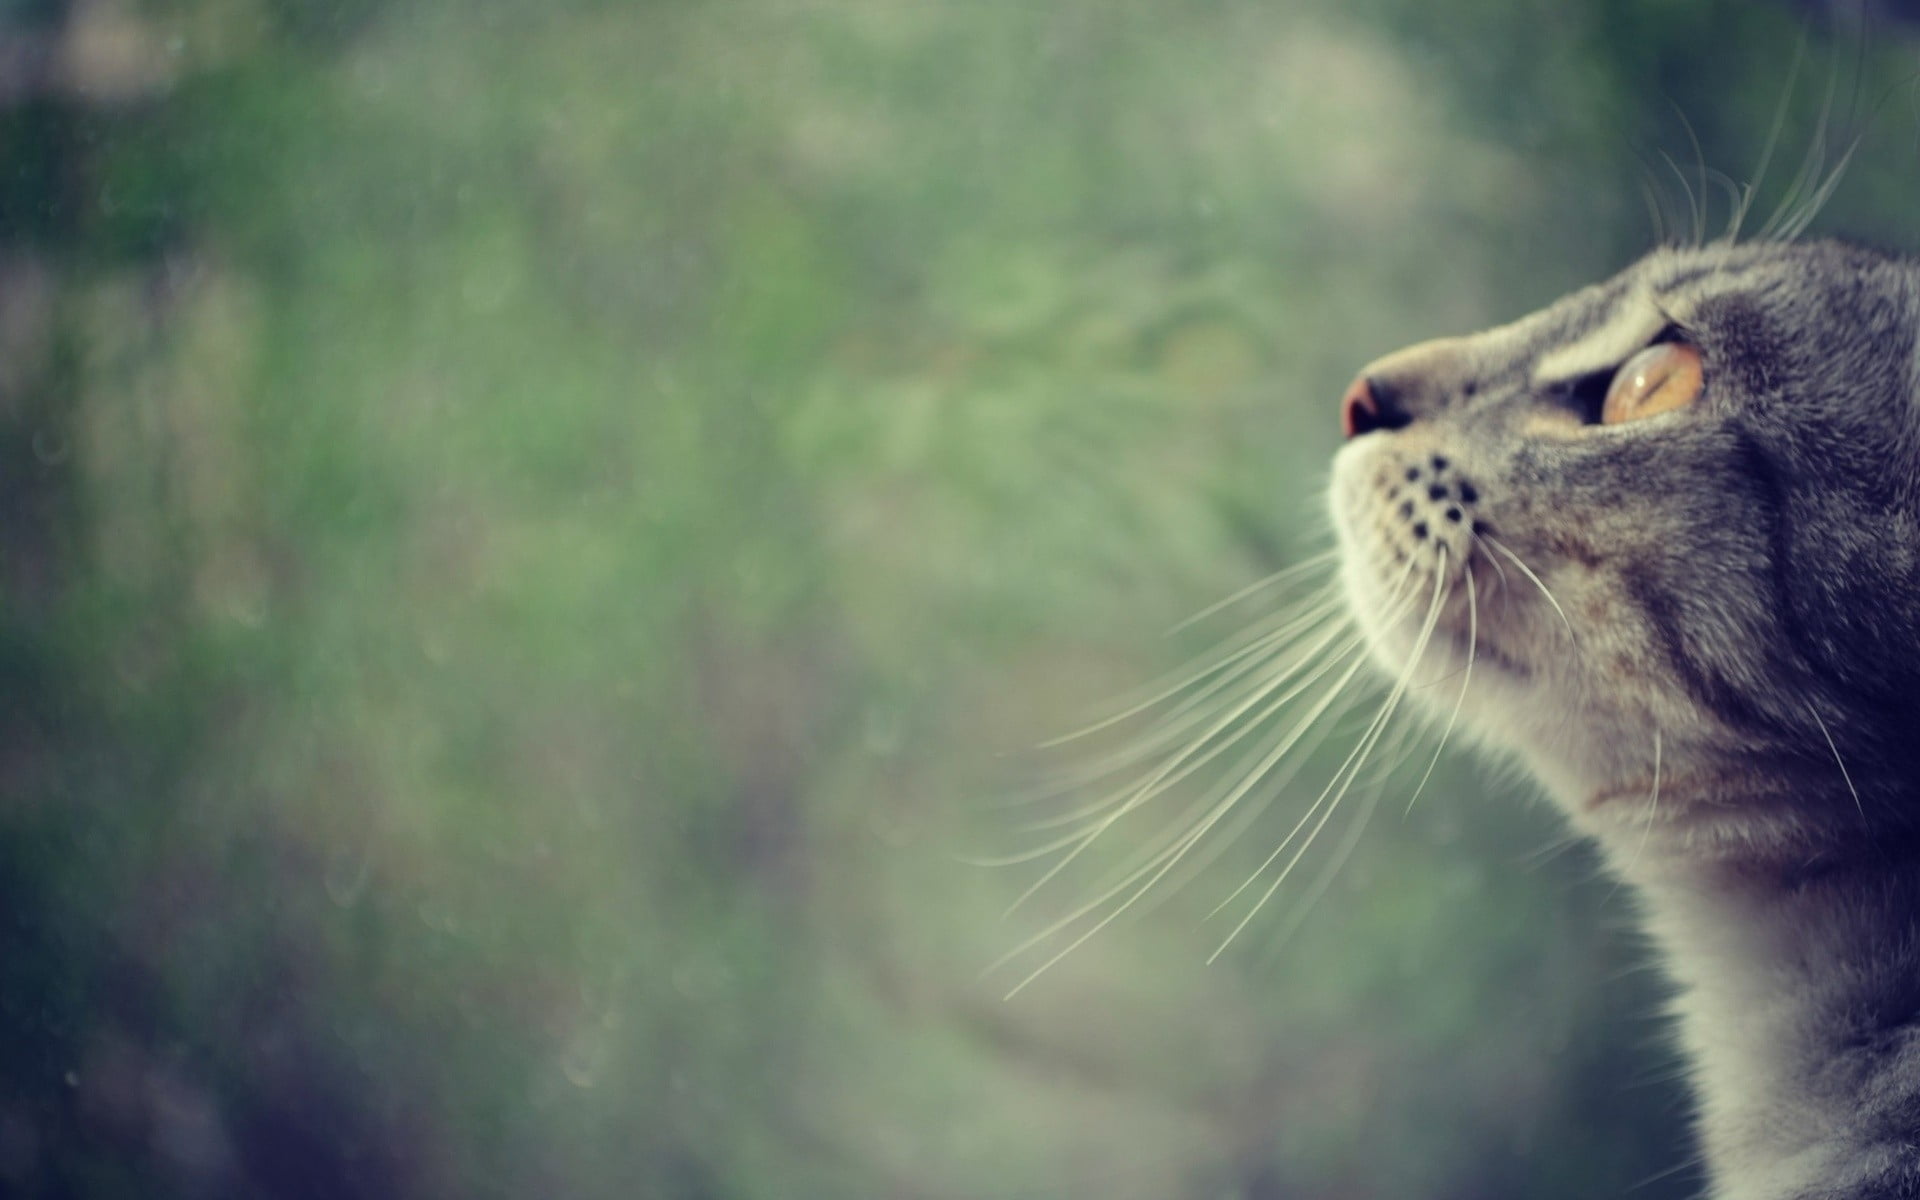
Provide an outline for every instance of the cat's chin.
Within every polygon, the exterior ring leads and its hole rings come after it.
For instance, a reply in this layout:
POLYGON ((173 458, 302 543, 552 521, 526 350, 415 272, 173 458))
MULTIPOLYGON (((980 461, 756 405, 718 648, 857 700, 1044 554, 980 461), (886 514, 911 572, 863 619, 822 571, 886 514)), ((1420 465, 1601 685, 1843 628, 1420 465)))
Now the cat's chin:
MULTIPOLYGON (((1498 603, 1466 603, 1457 587, 1437 605, 1390 604, 1378 567, 1350 554, 1342 569, 1350 608, 1360 627, 1378 675, 1437 729, 1515 757, 1583 831, 1608 841, 1627 829, 1635 838, 1647 835, 1647 817, 1640 811, 1657 791, 1656 772, 1667 775, 1668 817, 1676 817, 1686 782, 1675 776, 1689 766, 1684 748, 1657 744, 1636 717, 1581 703, 1595 691, 1580 680, 1578 662, 1565 655, 1563 646, 1540 650, 1531 630, 1503 628, 1498 603)), ((1428 575, 1422 596, 1432 596, 1437 577, 1428 575)))
POLYGON ((1415 678, 1441 681, 1426 687, 1410 685, 1407 693, 1436 729, 1453 725, 1452 736, 1513 757, 1577 829, 1600 844, 1616 869, 1631 877, 1649 870, 1684 873, 1705 864, 1768 860, 1803 854, 1821 840, 1801 800, 1812 788, 1793 785, 1797 775, 1781 764, 1736 756, 1715 729, 1697 726, 1683 733, 1678 722, 1657 738, 1641 718, 1580 703, 1580 686, 1562 675, 1548 678, 1505 664, 1482 643, 1473 659, 1470 683, 1461 688, 1467 662, 1463 644, 1452 639, 1428 652, 1434 664, 1422 667, 1415 678))

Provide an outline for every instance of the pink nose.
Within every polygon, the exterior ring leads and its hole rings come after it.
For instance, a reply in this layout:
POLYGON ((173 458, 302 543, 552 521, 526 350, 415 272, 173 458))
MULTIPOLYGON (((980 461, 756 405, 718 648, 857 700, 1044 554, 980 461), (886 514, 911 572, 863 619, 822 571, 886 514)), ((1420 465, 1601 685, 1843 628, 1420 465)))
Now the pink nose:
POLYGON ((1371 384, 1364 374, 1355 379, 1346 392, 1341 403, 1342 430, 1345 436, 1350 439, 1383 426, 1380 408, 1371 384))

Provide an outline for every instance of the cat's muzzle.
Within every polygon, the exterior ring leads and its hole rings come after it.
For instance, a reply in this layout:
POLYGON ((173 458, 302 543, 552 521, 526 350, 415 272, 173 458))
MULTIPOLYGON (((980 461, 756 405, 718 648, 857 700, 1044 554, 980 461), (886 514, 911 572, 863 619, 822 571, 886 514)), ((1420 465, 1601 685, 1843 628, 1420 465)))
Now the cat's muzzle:
POLYGON ((1349 474, 1335 513, 1347 533, 1357 536, 1357 549, 1374 559, 1383 574, 1392 577, 1435 570, 1453 574, 1463 570, 1473 550, 1475 534, 1488 532, 1480 511, 1480 490, 1452 459, 1440 452, 1410 447, 1356 444, 1347 448, 1340 457, 1365 456, 1349 474))

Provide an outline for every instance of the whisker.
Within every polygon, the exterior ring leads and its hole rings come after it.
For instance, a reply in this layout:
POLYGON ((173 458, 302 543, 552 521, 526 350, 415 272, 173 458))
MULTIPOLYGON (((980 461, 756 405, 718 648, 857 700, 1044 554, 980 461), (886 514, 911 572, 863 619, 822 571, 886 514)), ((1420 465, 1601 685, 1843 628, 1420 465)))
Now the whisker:
POLYGON ((1780 232, 1782 239, 1790 241, 1800 236, 1824 208, 1839 185, 1862 141, 1862 137, 1856 136, 1815 191, 1811 193, 1805 202, 1801 212, 1792 220, 1783 226, 1780 232))
POLYGON ((1665 245, 1665 227, 1664 216, 1651 179, 1651 173, 1646 167, 1644 163, 1640 163, 1641 177, 1639 184, 1642 199, 1647 211, 1655 245, 1665 245))
POLYGON ((1376 712, 1354 746, 1321 793, 1288 834, 1251 875, 1214 908, 1209 916, 1216 915, 1247 889, 1283 852, 1332 791, 1373 738, 1408 686, 1441 608, 1444 579, 1436 576, 1434 591, 1413 656, 1387 699, 1376 712))
POLYGON ((1302 574, 1327 563, 1338 555, 1338 549, 1329 549, 1247 585, 1228 596, 1208 606, 1170 627, 1164 636, 1172 636, 1199 622, 1260 592, 1293 580, 1302 574))
MULTIPOLYGON (((1510 582, 1498 560, 1488 556, 1483 556, 1484 560, 1493 568, 1500 579, 1503 591, 1510 586, 1510 582)), ((1484 541, 1488 535, 1478 534, 1473 536, 1475 541, 1484 541)))
POLYGON ((1278 774, 1263 782, 1261 797, 1256 803, 1242 807, 1240 812, 1210 840, 1208 850, 1187 861, 1185 871, 1171 881, 1158 885, 1158 894, 1141 907, 1144 914, 1166 897, 1175 894, 1190 884, 1228 849, 1237 844, 1240 838, 1269 808, 1308 764, 1319 747, 1324 744, 1339 722, 1357 701, 1358 697, 1342 694, 1335 700, 1336 708, 1314 724, 1311 736, 1298 744, 1292 752, 1292 761, 1278 774))
POLYGON ((1391 740, 1386 749, 1376 752, 1381 761, 1369 778, 1368 786, 1381 786, 1399 771, 1416 750, 1422 731, 1418 722, 1404 722, 1390 733, 1391 740))
POLYGON ((1785 233, 1789 225, 1798 222, 1802 228, 1813 216, 1804 207, 1824 168, 1827 143, 1827 132, 1837 91, 1838 76, 1837 67, 1829 76, 1819 115, 1800 165, 1789 185, 1787 192, 1761 232, 1761 240, 1787 240, 1792 236, 1785 233))
MULTIPOLYGON (((1382 727, 1376 726, 1358 749, 1362 752, 1360 763, 1349 772, 1305 837, 1284 866, 1249 910, 1214 950, 1206 961, 1210 964, 1217 960, 1284 884, 1312 847, 1350 789, 1373 746, 1381 735, 1382 727)), ((1298 834, 1300 828, 1320 805, 1319 799, 1289 834, 1288 842, 1298 834)), ((1284 842, 1266 862, 1271 863, 1288 844, 1284 842)), ((1384 715, 1390 718, 1397 708, 1397 701, 1394 706, 1387 709, 1384 715)), ((1259 875, 1257 871, 1246 883, 1252 883, 1259 875)), ((1369 804, 1364 812, 1370 813, 1373 805, 1369 804)), ((1324 792, 1320 800, 1327 800, 1324 792)))
MULTIPOLYGON (((1082 784, 1110 773, 1119 766, 1147 757, 1147 750, 1165 743, 1204 720, 1206 713, 1191 719, 1172 723, 1117 752, 1075 772, 1082 784)), ((1410 586, 1414 563, 1410 561, 1385 601, 1386 623, 1397 622, 1412 608, 1413 596, 1410 586)), ((1163 716, 1162 721, 1167 722, 1193 706, 1217 688, 1210 686, 1206 691, 1179 704, 1163 716)), ((1343 599, 1331 601, 1335 623, 1350 629, 1354 623, 1343 599)), ((1311 619, 1303 618, 1285 631, 1285 636, 1290 637, 1324 622, 1326 618, 1317 616, 1311 619)), ((1300 670, 1324 645, 1324 641, 1300 655, 1289 670, 1300 670)), ((1266 665, 1288 654, 1284 648, 1260 665, 1266 665)), ((1248 667, 1235 671, 1236 675, 1247 674, 1255 668, 1248 667)), ((1053 789, 1047 794, 1055 794, 1062 789, 1053 789)))
POLYGON ((1376 790, 1367 793, 1361 806, 1327 863, 1315 877, 1280 929, 1270 945, 1275 949, 1287 943, 1298 930, 1351 857, 1379 802, 1380 793, 1376 790))
POLYGON ((1483 534, 1478 536, 1495 550, 1505 555, 1540 591, 1561 619, 1571 640, 1577 641, 1577 637, 1564 609, 1539 577, 1512 551, 1489 534, 1483 534))
POLYGON ((1298 654, 1294 662, 1278 673, 1283 677, 1303 665, 1323 645, 1324 641, 1302 653, 1287 642, 1295 635, 1317 627, 1324 630, 1330 622, 1340 628, 1351 628, 1352 618, 1341 612, 1323 614, 1299 628, 1289 628, 1273 644, 1258 648, 1266 657, 1256 656, 1162 714, 1154 726, 1122 748, 1055 773, 1051 782, 1038 792, 1022 799, 1023 804, 1069 792, 1112 774, 1149 756, 1219 710, 1200 706, 1222 691, 1229 694, 1221 703, 1230 704, 1250 691, 1267 687, 1276 676, 1259 675, 1261 671, 1298 654))
POLYGON ((1705 244, 1709 204, 1708 179, 1708 169, 1698 135, 1682 107, 1676 102, 1670 102, 1686 133, 1694 155, 1699 184, 1695 213, 1693 245, 1697 248, 1705 244))
POLYGON ((1741 188, 1737 181, 1720 170, 1709 168, 1703 177, 1724 195, 1730 213, 1736 209, 1741 202, 1742 196, 1741 188))
MULTIPOLYGON (((1004 995, 1008 1000, 1124 913, 1174 867, 1224 813, 1230 810, 1253 784, 1245 780, 1217 804, 1212 812, 1164 853, 1165 859, 1155 871, 1151 862, 1140 868, 1135 874, 1029 938, 987 967, 983 974, 993 972, 1097 910, 1152 869, 1152 874, 1122 903, 1033 970, 1004 995)), ((1272 759, 1284 754, 1305 730, 1311 727, 1366 662, 1365 656, 1359 656, 1334 688, 1273 753, 1272 759)), ((1251 779, 1257 782, 1258 770, 1251 779)))
POLYGON ((1806 707, 1820 729, 1832 753, 1853 798, 1862 820, 1867 821, 1860 795, 1829 731, 1815 708, 1809 703, 1806 707))
POLYGON ((1583 836, 1576 832, 1564 832, 1551 838, 1533 849, 1520 853, 1513 861, 1523 869, 1531 871, 1538 869, 1576 848, 1587 844, 1583 836))
MULTIPOLYGON (((1696 1152, 1676 1164, 1657 1171, 1635 1182, 1626 1190, 1630 1193, 1640 1191, 1655 1183, 1662 1181, 1687 1171, 1703 1168, 1706 1162, 1705 1152, 1696 1152)), ((1674 1075, 1676 1079, 1685 1077, 1685 1071, 1674 1075)))
MULTIPOLYGON (((1079 842, 1017 898, 1007 910, 1009 915, 1020 907, 1078 857, 1101 834, 1122 818, 1163 790, 1163 782, 1204 745, 1231 726, 1251 708, 1287 682, 1292 673, 1283 673, 1237 706, 1159 767, 1125 802, 1083 834, 1063 840, 1057 845, 1012 860, 1024 861, 1064 848, 1075 840, 1079 842)), ((1264 719, 1264 715, 1250 726, 1233 735, 1205 756, 1211 758, 1237 741, 1264 719)), ((1337 631, 1308 654, 1317 653, 1340 635, 1337 631)), ((1299 693, 1297 688, 1269 707, 1276 707, 1299 693)), ((1310 686, 1311 680, 1299 687, 1310 686)))
POLYGON ((1414 804, 1428 782, 1445 748, 1462 709, 1468 690, 1477 653, 1477 610, 1476 591, 1469 561, 1464 573, 1467 586, 1469 617, 1469 651, 1460 690, 1432 758, 1408 801, 1404 816, 1411 813, 1414 804))
POLYGON ((1152 694, 1120 711, 1070 732, 1036 743, 1035 750, 1051 749, 1117 725, 1154 707, 1211 675, 1321 620, 1342 608, 1344 602, 1327 588, 1329 594, 1300 614, 1276 614, 1256 623, 1146 687, 1152 694), (1228 652, 1217 661, 1196 671, 1192 664, 1224 651, 1228 652), (1280 628, 1267 629, 1277 621, 1280 628))
MULTIPOLYGON (((1143 863, 1158 863, 1160 854, 1194 830, 1213 823, 1215 818, 1196 814, 1209 814, 1233 792, 1233 807, 1257 786, 1264 796, 1257 804, 1243 808, 1235 823, 1236 828, 1256 818, 1274 796, 1284 789, 1306 764, 1308 754, 1324 740, 1337 716, 1329 719, 1326 712, 1343 698, 1344 688, 1354 672, 1349 672, 1318 698, 1309 717, 1296 724, 1276 745, 1258 747, 1228 768, 1203 797, 1167 825, 1167 831, 1151 846, 1140 849, 1093 885, 1095 889, 1106 887, 1116 878, 1135 871, 1143 863), (1271 772, 1280 759, 1291 754, 1294 760, 1277 775, 1271 772), (1314 735, 1310 741, 1304 740, 1309 732, 1314 735)), ((1341 650, 1327 666, 1329 672, 1360 648, 1357 640, 1341 650)), ((1219 848, 1231 843, 1225 837, 1215 840, 1219 848)))
POLYGON ((1702 204, 1693 187, 1683 171, 1670 155, 1662 151, 1659 155, 1680 184, 1687 198, 1686 210, 1692 235, 1687 245, 1694 248, 1700 245, 1703 232, 1702 204))
MULTIPOLYGON (((1329 711, 1352 704, 1347 689, 1369 660, 1342 602, 1328 587, 1227 642, 1223 659, 1195 672, 1191 664, 1160 682, 1144 700, 1073 735, 1047 743, 1050 747, 1139 716, 1218 675, 1159 716, 1144 750, 1137 744, 1075 773, 1086 782, 1131 764, 1152 761, 1139 779, 1069 813, 1033 823, 1043 829, 1086 819, 1089 823, 1028 852, 980 862, 995 866, 1058 854, 1059 858, 1006 909, 1015 912, 1087 851, 1113 825, 1215 761, 1225 751, 1268 726, 1273 718, 1337 669, 1341 673, 1271 747, 1246 754, 1220 774, 1203 797, 1169 822, 1151 844, 1136 850, 1095 885, 1096 894, 1004 954, 982 973, 995 972, 1091 917, 1097 918, 1018 982, 1006 995, 1012 996, 1099 931, 1158 891, 1169 895, 1233 843, 1215 832, 1245 828, 1282 792, 1309 760, 1308 751, 1323 741, 1337 721, 1329 711), (1189 868, 1163 889, 1162 880, 1183 864, 1189 868), (1315 640, 1304 650, 1293 642, 1302 633, 1315 640), (1177 749, 1167 748, 1180 736, 1188 739, 1177 749)), ((1380 742, 1391 707, 1377 717, 1315 806, 1330 815, 1380 742)), ((1385 604, 1391 621, 1399 621, 1416 600, 1411 584, 1418 563, 1409 561, 1385 604)), ((1260 589, 1256 586, 1189 620, 1198 620, 1260 589)), ((1416 656, 1423 653, 1434 622, 1426 621, 1416 656)), ((1327 820, 1323 816, 1302 847, 1310 844, 1327 820)), ((1315 566, 1333 557, 1327 553, 1300 568, 1315 566)), ((1278 574, 1298 578, 1300 567, 1278 574)), ((1443 583, 1436 579, 1436 601, 1443 583)))
POLYGON ((1757 195, 1783 134, 1788 109, 1804 59, 1807 43, 1804 37, 1798 41, 1783 91, 1754 173, 1743 191, 1741 202, 1732 213, 1725 239, 1729 244, 1735 241, 1757 195))
MULTIPOLYGON (((1076 771, 1072 779, 1054 784, 1026 803, 1068 791, 1148 758, 1188 730, 1219 713, 1219 707, 1170 724, 1138 742, 1076 771)), ((1279 673, 1257 679, 1226 702, 1235 706, 1228 719, 1191 741, 1175 758, 1176 763, 1220 732, 1222 724, 1228 724, 1272 692, 1278 684, 1311 667, 1316 657, 1354 623, 1343 611, 1331 633, 1300 654, 1279 673)), ((1146 799, 1133 792, 1140 785, 1137 780, 1067 812, 1029 822, 1020 828, 1031 833, 1097 816, 1132 796, 1137 801, 1146 799)), ((1324 667, 1276 701, 1218 747, 1152 790, 1157 794, 1193 772, 1217 754, 1265 722, 1288 701, 1326 672, 1324 667)), ((1013 855, 969 859, 981 865, 1003 866, 1032 860, 1066 848, 1075 838, 1071 836, 1013 855)), ((1388 620, 1398 621, 1412 600, 1405 594, 1414 564, 1409 563, 1388 602, 1388 620)), ((1287 649, 1234 671, 1234 675, 1245 675, 1288 656, 1287 649)), ((1169 713, 1169 718, 1221 687, 1218 682, 1169 713)), ((1344 657, 1351 647, 1343 644, 1334 654, 1334 663, 1344 657)))
MULTIPOLYGON (((1267 721, 1283 707, 1309 687, 1331 667, 1360 645, 1362 639, 1356 635, 1351 637, 1334 651, 1333 660, 1273 701, 1239 731, 1155 786, 1154 795, 1163 792, 1187 777, 1267 721)), ((1024 824, 1021 829, 1031 831, 1057 827, 1090 817, 1109 808, 1134 792, 1135 784, 1130 783, 1068 813, 1024 824)), ((1043 850, 1023 856, 1019 861, 1026 861, 1050 851, 1043 850)), ((1289 676, 1282 676, 1274 681, 1266 681, 1261 685, 1270 691, 1272 684, 1289 676)), ((1315 651, 1323 650, 1327 643, 1323 642, 1315 651)), ((1065 843, 1056 843, 1052 848, 1060 848, 1065 843)))
POLYGON ((1333 793, 1333 799, 1299 848, 1272 883, 1208 958, 1209 963, 1216 961, 1284 882, 1316 837, 1350 786, 1359 769, 1355 761, 1364 764, 1367 753, 1378 740, 1385 723, 1397 708, 1422 658, 1438 619, 1445 593, 1444 549, 1441 553, 1442 570, 1436 574, 1433 597, 1410 662, 1386 701, 1378 711, 1372 723, 1317 799, 1287 836, 1247 879, 1215 909, 1216 914, 1256 881, 1297 836, 1301 828, 1333 793))

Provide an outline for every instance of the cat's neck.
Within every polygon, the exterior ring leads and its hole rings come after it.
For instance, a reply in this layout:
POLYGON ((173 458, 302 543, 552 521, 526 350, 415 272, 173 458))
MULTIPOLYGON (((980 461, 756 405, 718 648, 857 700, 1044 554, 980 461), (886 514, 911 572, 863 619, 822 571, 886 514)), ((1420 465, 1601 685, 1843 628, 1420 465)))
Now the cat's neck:
POLYGON ((1794 855, 1700 857, 1652 854, 1625 866, 1646 905, 1648 925, 1682 991, 1676 1004, 1700 1099, 1700 1124, 1715 1200, 1880 1196, 1888 1180, 1920 1181, 1920 1153, 1910 1143, 1920 1118, 1920 838, 1862 829, 1794 855))

